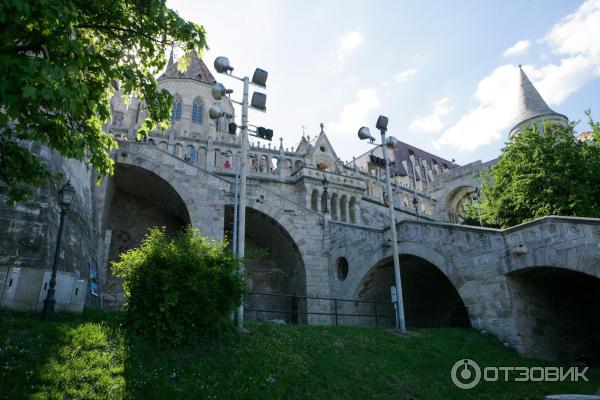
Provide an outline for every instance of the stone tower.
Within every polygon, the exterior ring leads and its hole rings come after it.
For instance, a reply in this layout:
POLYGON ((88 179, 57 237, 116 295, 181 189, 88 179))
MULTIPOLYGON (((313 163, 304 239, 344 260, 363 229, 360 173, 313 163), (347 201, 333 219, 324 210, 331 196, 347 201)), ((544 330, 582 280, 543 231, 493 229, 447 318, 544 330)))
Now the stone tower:
POLYGON ((567 117, 552 110, 546 103, 520 66, 519 65, 520 75, 519 98, 519 108, 515 124, 508 135, 511 137, 519 132, 523 127, 528 126, 534 123, 538 126, 538 129, 542 130, 544 121, 552 121, 564 124, 568 123, 567 117))

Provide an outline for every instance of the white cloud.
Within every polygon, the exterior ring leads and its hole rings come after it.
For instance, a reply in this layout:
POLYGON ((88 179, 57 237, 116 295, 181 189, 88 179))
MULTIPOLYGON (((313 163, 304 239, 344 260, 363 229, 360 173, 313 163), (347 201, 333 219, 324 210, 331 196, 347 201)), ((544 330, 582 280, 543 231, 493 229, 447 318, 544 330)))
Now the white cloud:
POLYGON ((433 142, 433 146, 437 149, 447 145, 455 148, 460 151, 471 151, 494 140, 498 140, 502 135, 505 129, 511 122, 517 111, 518 79, 518 68, 511 65, 504 65, 499 67, 481 81, 474 96, 480 102, 478 106, 460 118, 457 123, 445 130, 439 138, 433 142))
POLYGON ((360 127, 366 124, 369 119, 371 112, 382 105, 376 90, 371 88, 363 89, 357 91, 354 101, 345 105, 342 109, 337 119, 328 123, 326 127, 326 131, 335 143, 336 152, 343 157, 351 156, 355 152, 356 148, 355 144, 358 140, 356 137, 356 133, 360 127), (345 140, 350 137, 353 140, 345 140))
MULTIPOLYGON (((544 99, 553 107, 560 104, 591 79, 600 76, 600 0, 588 0, 573 13, 564 18, 545 35, 543 42, 550 46, 553 53, 562 57, 559 61, 538 67, 527 65, 523 68, 544 99)), ((472 151, 483 145, 507 136, 507 132, 511 127, 517 112, 518 80, 518 69, 510 64, 497 67, 490 75, 480 81, 474 97, 480 103, 464 115, 452 126, 444 131, 433 144, 437 149, 446 145, 461 151, 472 151)))
POLYGON ((444 118, 450 113, 451 109, 447 98, 443 98, 434 103, 432 114, 427 116, 420 116, 415 118, 410 125, 410 129, 414 131, 419 131, 428 133, 441 131, 445 126, 444 118))
POLYGON ((408 69, 401 71, 396 75, 395 80, 396 83, 399 83, 407 81, 413 77, 418 73, 418 70, 414 68, 410 69, 408 69))
POLYGON ((336 53, 337 58, 337 62, 336 66, 339 70, 343 67, 345 60, 348 55, 359 47, 364 43, 364 37, 361 33, 357 31, 353 31, 346 34, 340 37, 338 41, 338 45, 336 53))
POLYGON ((528 40, 520 40, 517 42, 511 47, 507 49, 503 52, 504 57, 513 57, 511 56, 526 54, 531 46, 531 42, 528 40))

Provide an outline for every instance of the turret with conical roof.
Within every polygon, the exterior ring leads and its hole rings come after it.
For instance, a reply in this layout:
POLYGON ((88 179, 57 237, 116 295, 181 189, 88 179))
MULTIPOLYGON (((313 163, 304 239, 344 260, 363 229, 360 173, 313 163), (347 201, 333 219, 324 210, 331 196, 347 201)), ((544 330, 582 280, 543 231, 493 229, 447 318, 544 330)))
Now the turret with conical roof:
POLYGON ((519 133, 524 126, 528 126, 533 123, 537 124, 540 129, 543 125, 543 121, 553 121, 564 124, 568 123, 567 117, 552 110, 547 104, 519 65, 520 75, 519 100, 519 108, 514 127, 510 130, 509 137, 519 133))

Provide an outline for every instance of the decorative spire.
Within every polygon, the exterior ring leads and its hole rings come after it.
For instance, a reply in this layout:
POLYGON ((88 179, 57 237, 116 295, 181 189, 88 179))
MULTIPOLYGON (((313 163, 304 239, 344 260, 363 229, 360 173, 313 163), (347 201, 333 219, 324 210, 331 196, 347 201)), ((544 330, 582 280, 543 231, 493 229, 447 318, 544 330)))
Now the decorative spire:
POLYGON ((324 125, 321 121, 320 126, 321 129, 320 134, 324 134, 324 125))
POLYGON ((281 137, 279 138, 280 144, 280 150, 283 149, 283 138, 281 137))
POLYGON ((519 64, 520 79, 519 96, 519 107, 515 125, 511 131, 510 136, 527 123, 531 123, 531 120, 535 118, 554 116, 567 121, 567 118, 563 115, 557 113, 550 108, 539 93, 527 76, 519 64))

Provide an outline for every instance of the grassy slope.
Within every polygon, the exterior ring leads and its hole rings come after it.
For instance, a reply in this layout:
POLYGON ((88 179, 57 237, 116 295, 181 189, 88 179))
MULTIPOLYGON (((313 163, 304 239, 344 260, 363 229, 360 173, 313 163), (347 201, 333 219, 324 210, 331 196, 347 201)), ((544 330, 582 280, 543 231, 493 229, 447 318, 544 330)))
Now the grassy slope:
POLYGON ((58 315, 54 322, 42 323, 37 315, 0 312, 0 399, 63 399, 189 399, 204 398, 227 399, 298 399, 302 398, 319 399, 365 398, 376 399, 542 399, 545 394, 560 392, 592 393, 600 384, 600 376, 588 373, 592 383, 481 383, 476 389, 465 391, 453 387, 449 375, 452 365, 460 358, 470 357, 483 365, 521 366, 546 364, 521 358, 489 336, 482 335, 473 330, 455 329, 437 329, 421 330, 403 337, 386 330, 371 328, 293 326, 265 324, 250 324, 250 333, 245 335, 231 334, 214 341, 202 341, 182 350, 162 350, 140 339, 128 338, 119 314, 87 313, 81 316, 58 315))

